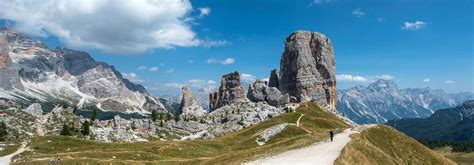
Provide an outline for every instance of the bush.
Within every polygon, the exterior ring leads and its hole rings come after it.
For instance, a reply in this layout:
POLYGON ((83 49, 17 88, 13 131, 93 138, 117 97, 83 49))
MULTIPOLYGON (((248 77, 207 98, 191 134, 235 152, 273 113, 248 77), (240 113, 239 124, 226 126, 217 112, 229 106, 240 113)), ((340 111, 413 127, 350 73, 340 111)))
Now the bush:
POLYGON ((0 124, 0 141, 5 141, 7 134, 8 136, 7 128, 4 122, 2 121, 0 124))

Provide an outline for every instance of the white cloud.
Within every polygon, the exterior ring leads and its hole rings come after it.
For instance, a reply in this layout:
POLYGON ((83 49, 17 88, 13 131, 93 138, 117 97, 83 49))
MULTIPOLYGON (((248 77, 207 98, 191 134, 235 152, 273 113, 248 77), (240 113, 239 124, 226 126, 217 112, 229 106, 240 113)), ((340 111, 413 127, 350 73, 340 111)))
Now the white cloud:
POLYGON ((173 73, 175 71, 173 70, 175 69, 171 68, 167 70, 166 69, 166 73, 173 73))
POLYGON ((207 83, 209 85, 216 85, 216 81, 212 80, 208 80, 207 83))
POLYGON ((199 17, 203 17, 209 15, 211 11, 212 10, 208 7, 204 7, 202 8, 198 8, 198 9, 200 12, 199 17))
POLYGON ((189 64, 193 64, 194 62, 194 60, 188 60, 187 63, 189 64))
POLYGON ((215 58, 211 58, 207 59, 206 63, 209 64, 217 64, 228 65, 233 64, 235 63, 235 59, 233 58, 227 58, 223 60, 219 60, 215 58))
POLYGON ((149 68, 146 66, 140 66, 136 69, 142 71, 144 70, 147 70, 149 68))
POLYGON ((368 82, 368 79, 362 76, 358 76, 343 74, 339 75, 336 75, 336 80, 339 81, 348 81, 363 82, 368 82))
POLYGON ((450 84, 454 84, 455 82, 451 80, 447 80, 446 82, 445 80, 445 83, 450 84))
POLYGON ((365 16, 365 13, 359 8, 355 9, 352 11, 352 14, 356 16, 356 17, 360 17, 365 16))
POLYGON ((430 79, 424 79, 423 82, 430 82, 430 79))
POLYGON ((165 86, 173 88, 181 88, 185 85, 187 84, 179 83, 166 83, 165 86))
MULTIPOLYGON (((123 54, 136 53, 140 53, 157 48, 163 48, 167 49, 177 47, 206 46, 219 46, 223 41, 208 41, 197 38, 197 34, 192 30, 192 21, 194 16, 190 14, 193 9, 191 2, 187 0, 71 0, 43 0, 39 1, 33 0, 26 1, 14 0, 0 0, 0 18, 14 22, 12 26, 15 30, 31 35, 45 37, 53 35, 59 38, 61 42, 70 47, 78 49, 85 48, 99 49, 106 52, 123 54)), ((199 15, 209 15, 210 9, 202 8, 199 15)))
POLYGON ((257 78, 256 77, 256 76, 250 74, 242 73, 241 76, 241 80, 245 82, 255 82, 257 78))
POLYGON ((339 74, 341 75, 336 75, 336 79, 337 81, 348 82, 373 82, 379 79, 389 80, 393 80, 394 78, 395 77, 390 75, 384 74, 380 75, 368 76, 352 75, 348 74, 339 74))
POLYGON ((377 22, 382 23, 386 21, 386 19, 384 18, 377 18, 377 22))
POLYGON ((201 46, 206 47, 210 47, 223 46, 230 45, 231 43, 231 42, 223 40, 216 40, 214 41, 203 41, 201 42, 201 46))
POLYGON ((151 72, 155 72, 159 71, 159 68, 155 66, 152 67, 148 70, 151 72))
POLYGON ((421 29, 426 27, 427 23, 422 21, 417 21, 413 22, 404 22, 404 26, 401 27, 402 30, 416 30, 421 29))
POLYGON ((141 83, 145 82, 144 80, 138 77, 139 76, 134 73, 122 73, 122 76, 127 79, 131 81, 132 82, 137 83, 141 83))
POLYGON ((331 0, 314 0, 312 4, 317 4, 315 5, 327 3, 331 2, 331 0))

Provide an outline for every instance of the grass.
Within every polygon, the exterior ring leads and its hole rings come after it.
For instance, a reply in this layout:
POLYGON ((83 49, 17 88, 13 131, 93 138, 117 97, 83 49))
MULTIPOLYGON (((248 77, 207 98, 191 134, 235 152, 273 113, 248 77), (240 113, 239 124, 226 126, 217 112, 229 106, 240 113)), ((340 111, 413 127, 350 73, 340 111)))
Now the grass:
POLYGON ((4 150, 0 151, 0 156, 5 156, 15 152, 20 146, 22 144, 18 143, 15 143, 15 144, 4 148, 4 150))
POLYGON ((76 138, 59 136, 52 136, 40 137, 33 139, 29 147, 34 150, 25 152, 17 157, 22 159, 15 164, 49 164, 50 159, 60 159, 59 164, 107 164, 111 163, 118 164, 124 163, 131 164, 205 164, 237 164, 270 154, 277 153, 305 146, 315 142, 323 140, 327 138, 329 130, 334 130, 341 131, 349 126, 340 120, 334 115, 323 110, 314 103, 303 103, 295 112, 290 113, 286 113, 268 120, 236 132, 210 140, 176 141, 157 141, 125 143, 104 143, 93 141, 89 141, 76 138), (300 121, 300 128, 293 125, 289 126, 279 134, 271 139, 264 145, 260 146, 255 142, 256 134, 265 129, 281 123, 295 123, 301 114, 305 114, 300 121), (311 132, 311 133, 306 132, 302 127, 311 132))
POLYGON ((450 153, 446 155, 448 158, 454 161, 460 165, 470 165, 474 164, 474 152, 469 152, 471 153, 450 153))
POLYGON ((336 160, 335 164, 339 165, 348 164, 384 164, 388 165, 393 164, 393 165, 406 164, 408 165, 413 164, 455 164, 453 162, 436 152, 431 150, 415 140, 387 126, 380 125, 375 127, 369 128, 360 134, 355 134, 351 135, 352 140, 343 150, 341 156, 336 160))

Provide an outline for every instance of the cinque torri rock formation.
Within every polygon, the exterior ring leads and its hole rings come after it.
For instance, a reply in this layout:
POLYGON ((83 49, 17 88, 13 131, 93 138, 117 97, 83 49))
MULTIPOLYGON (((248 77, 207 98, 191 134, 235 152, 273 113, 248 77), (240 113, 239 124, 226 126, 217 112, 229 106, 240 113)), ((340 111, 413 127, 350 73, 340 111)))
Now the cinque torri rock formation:
POLYGON ((282 56, 280 66, 280 75, 279 88, 282 93, 295 97, 300 101, 315 101, 321 105, 325 106, 327 105, 335 110, 337 96, 335 73, 335 64, 334 53, 331 41, 322 34, 316 32, 300 31, 296 31, 287 38, 285 42, 285 50, 282 56))
POLYGON ((224 106, 229 105, 238 101, 246 98, 245 91, 240 81, 240 73, 236 71, 237 72, 230 73, 223 76, 221 81, 221 85, 218 91, 209 95, 209 103, 210 101, 209 107, 211 111, 224 106))
POLYGON ((201 116, 205 113, 201 106, 198 103, 193 96, 192 93, 191 89, 187 86, 183 86, 182 89, 182 98, 179 111, 178 113, 184 116, 201 116))

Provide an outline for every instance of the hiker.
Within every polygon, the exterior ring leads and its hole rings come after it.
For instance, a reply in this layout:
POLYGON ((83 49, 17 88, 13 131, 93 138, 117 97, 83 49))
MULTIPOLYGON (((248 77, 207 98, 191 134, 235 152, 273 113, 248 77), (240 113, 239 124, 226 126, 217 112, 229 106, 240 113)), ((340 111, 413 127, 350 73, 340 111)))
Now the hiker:
POLYGON ((330 135, 331 143, 333 141, 334 133, 333 131, 330 131, 330 135))

